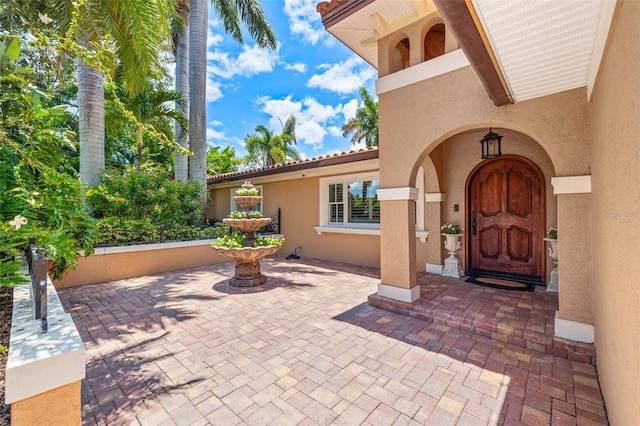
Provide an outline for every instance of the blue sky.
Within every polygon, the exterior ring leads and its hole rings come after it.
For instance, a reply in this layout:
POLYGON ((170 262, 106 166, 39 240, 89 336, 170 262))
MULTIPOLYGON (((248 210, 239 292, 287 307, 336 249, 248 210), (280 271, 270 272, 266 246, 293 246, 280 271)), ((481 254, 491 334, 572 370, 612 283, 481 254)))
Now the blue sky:
POLYGON ((246 136, 253 133, 257 124, 264 124, 278 135, 287 117, 294 113, 297 120, 296 132, 299 150, 303 159, 354 149, 349 138, 342 137, 340 129, 346 119, 352 117, 360 101, 357 88, 364 85, 373 94, 377 71, 325 31, 315 7, 319 0, 262 0, 261 4, 269 18, 280 47, 275 51, 255 47, 252 39, 246 34, 245 44, 241 45, 227 37, 214 12, 210 9, 209 20, 207 82, 207 141, 209 145, 222 147, 233 146, 240 157, 246 154, 243 142, 246 136))

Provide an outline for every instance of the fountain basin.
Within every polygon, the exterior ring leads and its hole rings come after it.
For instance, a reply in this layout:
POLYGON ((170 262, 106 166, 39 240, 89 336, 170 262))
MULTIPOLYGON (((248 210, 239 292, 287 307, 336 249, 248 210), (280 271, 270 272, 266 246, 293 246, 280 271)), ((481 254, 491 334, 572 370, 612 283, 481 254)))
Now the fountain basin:
POLYGON ((263 200, 263 196, 234 196, 233 198, 236 203, 244 209, 249 210, 259 203, 263 200))
POLYGON ((253 247, 231 248, 223 247, 212 245, 213 250, 218 253, 236 260, 235 275, 230 280, 230 284, 237 287, 251 287, 261 285, 265 283, 267 278, 261 274, 259 260, 266 256, 274 253, 281 247, 277 245, 253 247))
POLYGON ((271 218, 240 219, 225 218, 223 221, 225 224, 233 228, 237 229, 241 232, 245 233, 249 233, 254 232, 271 222, 271 218))

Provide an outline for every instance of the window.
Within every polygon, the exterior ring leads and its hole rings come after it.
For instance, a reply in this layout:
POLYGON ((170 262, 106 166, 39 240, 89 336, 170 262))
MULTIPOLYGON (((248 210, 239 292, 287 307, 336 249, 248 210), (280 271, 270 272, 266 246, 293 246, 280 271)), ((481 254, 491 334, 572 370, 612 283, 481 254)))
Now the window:
POLYGON ((380 185, 377 173, 333 177, 320 179, 320 218, 321 226, 333 226, 371 228, 378 229, 380 221, 380 203, 377 199, 377 190, 380 185))
MULTIPOLYGON (((241 188, 236 186, 235 188, 231 188, 230 193, 230 212, 239 211, 244 211, 234 200, 235 192, 241 188)), ((261 213, 263 212, 262 202, 258 203, 251 211, 257 211, 261 213)), ((258 190, 259 194, 262 195, 262 185, 255 185, 254 187, 258 190)))

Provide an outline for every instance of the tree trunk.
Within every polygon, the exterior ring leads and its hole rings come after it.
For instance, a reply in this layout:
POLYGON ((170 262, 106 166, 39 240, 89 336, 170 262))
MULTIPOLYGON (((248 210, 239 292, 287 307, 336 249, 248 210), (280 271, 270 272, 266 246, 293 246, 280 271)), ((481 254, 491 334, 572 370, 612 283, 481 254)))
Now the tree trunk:
POLYGON ((141 166, 141 162, 143 146, 143 129, 139 126, 136 131, 137 148, 136 167, 136 172, 140 174, 141 166))
POLYGON ((206 64, 208 12, 208 2, 204 0, 191 0, 190 5, 189 26, 189 76, 190 80, 189 87, 190 97, 189 120, 189 135, 190 147, 193 154, 189 160, 189 168, 190 180, 202 184, 201 199, 206 208, 206 72, 206 64))
POLYGON ((78 103, 79 125, 80 155, 80 180, 84 185, 91 186, 99 183, 99 174, 105 166, 105 152, 104 145, 105 141, 104 118, 104 85, 102 73, 86 65, 79 58, 78 63, 78 103))
MULTIPOLYGON (((184 25, 182 32, 176 37, 175 56, 176 63, 175 70, 175 90, 181 93, 185 102, 184 107, 176 103, 175 109, 181 111, 185 118, 189 119, 189 14, 185 7, 180 12, 184 25)), ((186 182, 188 179, 188 156, 183 155, 176 151, 175 154, 175 180, 186 182)), ((175 122, 175 140, 182 148, 189 149, 189 143, 188 134, 183 132, 180 124, 175 122)))

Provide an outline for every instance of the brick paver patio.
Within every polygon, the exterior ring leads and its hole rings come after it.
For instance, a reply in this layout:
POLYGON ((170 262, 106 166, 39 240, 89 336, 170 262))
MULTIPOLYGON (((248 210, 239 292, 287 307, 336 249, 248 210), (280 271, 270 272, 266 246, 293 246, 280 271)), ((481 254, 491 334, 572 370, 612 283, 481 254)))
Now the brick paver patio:
MULTIPOLYGON (((237 289, 225 283, 233 270, 233 264, 223 264, 75 288, 60 291, 61 300, 76 322, 87 348, 87 378, 82 382, 84 424, 203 425, 264 424, 285 425, 289 424, 402 425, 410 424, 453 425, 523 424, 538 425, 606 424, 607 420, 594 365, 556 356, 441 323, 421 320, 369 306, 366 298, 377 290, 377 269, 306 260, 290 261, 277 257, 263 262, 263 272, 270 277, 266 285, 252 289, 237 289)), ((449 286, 469 285, 451 279, 449 286)))

